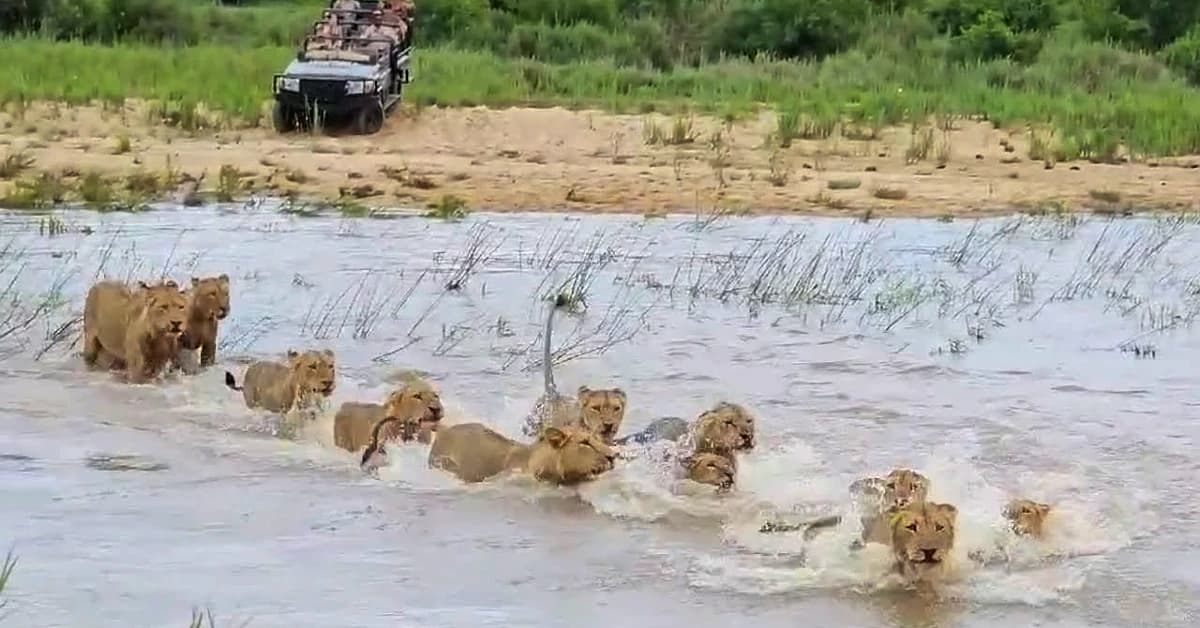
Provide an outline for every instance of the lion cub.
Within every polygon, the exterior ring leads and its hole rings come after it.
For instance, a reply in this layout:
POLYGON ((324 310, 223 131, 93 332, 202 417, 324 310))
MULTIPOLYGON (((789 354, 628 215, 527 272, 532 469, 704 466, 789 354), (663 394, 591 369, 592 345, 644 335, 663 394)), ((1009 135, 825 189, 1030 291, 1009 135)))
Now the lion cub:
POLYGON ((1046 520, 1051 511, 1050 505, 1027 499, 1013 499, 1004 508, 1003 515, 1009 522, 1014 533, 1020 536, 1030 536, 1037 539, 1044 538, 1044 528, 1046 520))
POLYGON ((729 455, 736 451, 749 451, 755 447, 755 422, 753 416, 741 405, 722 400, 710 409, 703 412, 697 417, 693 431, 696 452, 708 452, 729 455))
POLYGON ((686 479, 702 484, 710 485, 716 487, 719 492, 726 492, 732 489, 735 483, 737 467, 736 462, 732 455, 728 456, 710 452, 698 452, 681 459, 686 479))
POLYGON ((462 423, 441 429, 434 441, 428 457, 428 466, 446 471, 469 483, 480 482, 507 471, 526 473, 540 481, 555 485, 570 486, 589 481, 611 470, 614 466, 615 452, 592 431, 574 426, 548 427, 529 445, 518 443, 479 423, 462 423))
POLYGON ((83 319, 83 359, 88 366, 125 370, 127 382, 143 383, 161 374, 176 354, 180 337, 184 331, 188 298, 172 279, 151 285, 141 281, 133 291, 120 281, 104 280, 93 285, 87 294, 83 319))
POLYGON ((911 503, 897 510, 889 516, 890 542, 898 575, 909 581, 931 581, 941 579, 952 570, 951 553, 955 542, 957 510, 953 505, 921 501, 911 503))
MULTIPOLYGON (((849 490, 851 497, 856 500, 862 528, 860 539, 854 546, 860 547, 862 543, 888 544, 890 532, 888 517, 908 505, 926 501, 930 482, 924 475, 910 469, 892 469, 885 478, 869 477, 857 480, 850 485, 849 490)), ((764 524, 759 531, 765 533, 803 530, 806 539, 810 539, 823 530, 837 526, 841 523, 843 517, 835 515, 796 524, 772 521, 764 524)))
POLYGON ((613 445, 625 415, 628 395, 620 388, 594 389, 582 385, 578 388, 576 397, 560 394, 555 384, 553 373, 553 357, 551 349, 552 325, 554 315, 558 309, 565 306, 564 298, 560 297, 550 306, 544 333, 543 360, 544 392, 527 417, 522 431, 525 436, 533 437, 541 433, 544 427, 580 426, 592 431, 601 437, 607 445, 613 445))
POLYGON ((185 333, 181 339, 181 349, 191 351, 199 350, 199 366, 203 368, 215 364, 219 322, 225 319, 230 311, 229 275, 223 274, 213 277, 191 277, 191 296, 188 308, 188 316, 185 333))
POLYGON ((399 435, 402 441, 416 440, 426 444, 430 443, 444 412, 440 396, 430 384, 422 379, 413 379, 387 395, 382 404, 354 402, 343 403, 335 414, 334 425, 334 438, 336 446, 352 452, 373 444, 377 449, 383 443, 378 440, 380 429, 384 431, 384 441, 399 435))
POLYGON ((245 372, 242 386, 237 385, 234 375, 226 370, 226 385, 231 389, 242 392, 246 405, 251 408, 261 408, 278 413, 289 413, 294 410, 306 410, 331 395, 335 388, 335 357, 331 349, 299 351, 291 350, 287 351, 287 364, 265 360, 253 362, 245 372))

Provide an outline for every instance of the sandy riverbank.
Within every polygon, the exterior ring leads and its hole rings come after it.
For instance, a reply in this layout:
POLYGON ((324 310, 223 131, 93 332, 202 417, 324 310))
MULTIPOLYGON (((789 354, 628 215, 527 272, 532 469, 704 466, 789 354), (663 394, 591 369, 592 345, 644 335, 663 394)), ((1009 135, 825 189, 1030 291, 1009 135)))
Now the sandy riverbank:
POLYGON ((854 140, 836 136, 822 140, 796 140, 787 148, 773 148, 767 141, 777 124, 772 113, 728 125, 712 118, 692 117, 690 132, 674 133, 678 118, 545 109, 435 109, 396 111, 379 134, 370 137, 298 134, 280 136, 266 129, 189 133, 147 122, 147 116, 131 104, 122 112, 42 104, 0 114, 0 156, 21 150, 35 161, 22 177, 41 172, 100 172, 116 176, 173 168, 196 177, 205 172, 204 187, 213 188, 222 165, 230 165, 245 174, 244 188, 312 199, 352 198, 367 207, 420 207, 452 194, 474 210, 662 213, 724 210, 757 213, 899 216, 984 215, 1038 207, 1121 209, 1200 208, 1200 157, 1145 160, 1119 164, 1055 163, 1029 159, 1029 133, 995 130, 989 123, 960 119, 949 132, 930 127, 927 150, 911 151, 916 137, 909 128, 886 129, 874 140, 854 140), (654 142, 652 125, 667 142, 654 142), (694 141, 671 144, 672 136, 694 141))

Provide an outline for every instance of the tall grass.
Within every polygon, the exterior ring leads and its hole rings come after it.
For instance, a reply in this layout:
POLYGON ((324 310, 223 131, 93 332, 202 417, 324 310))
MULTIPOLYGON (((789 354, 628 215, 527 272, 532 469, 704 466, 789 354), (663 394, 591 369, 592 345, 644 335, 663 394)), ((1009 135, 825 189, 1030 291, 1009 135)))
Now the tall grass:
MULTIPOLYGON (((1003 127, 1032 122, 1055 129, 1060 159, 1083 158, 1109 160, 1121 144, 1138 155, 1200 154, 1200 108, 1194 107, 1200 92, 1172 74, 1154 58, 1057 33, 1029 66, 1002 60, 964 63, 927 55, 900 56, 852 51, 812 61, 734 59, 665 71, 624 66, 605 60, 558 64, 446 47, 419 48, 415 58, 414 79, 407 97, 411 103, 453 106, 565 105, 629 112, 693 110, 726 115, 743 114, 764 105, 776 108, 804 128, 793 129, 801 137, 812 129, 831 130, 838 122, 868 129, 926 119, 934 115, 980 115, 1003 127)), ((294 53, 290 46, 242 48, 218 45, 167 47, 136 44, 98 45, 24 37, 0 40, 0 102, 43 100, 86 103, 96 100, 117 103, 129 98, 165 101, 177 110, 192 110, 198 103, 252 123, 262 122, 273 73, 282 70, 294 53)))

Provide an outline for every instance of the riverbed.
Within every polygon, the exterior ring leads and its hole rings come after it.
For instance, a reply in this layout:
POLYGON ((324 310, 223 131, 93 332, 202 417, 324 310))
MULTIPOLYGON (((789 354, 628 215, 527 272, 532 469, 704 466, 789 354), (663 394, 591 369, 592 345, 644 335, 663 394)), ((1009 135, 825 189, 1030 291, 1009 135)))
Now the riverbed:
POLYGON ((1191 626, 1200 618, 1198 463, 1200 338, 1191 326, 1200 309, 1200 223, 1187 217, 1016 216, 952 222, 783 217, 474 214, 458 222, 397 215, 369 219, 287 214, 271 201, 193 209, 163 206, 138 214, 59 211, 54 220, 17 212, 0 214, 0 278, 7 287, 0 321, 34 320, 0 340, 0 542, 20 558, 5 593, 12 626, 186 626, 192 608, 211 609, 219 625, 282 626, 698 626, 753 625, 1191 626), (540 338, 548 296, 563 289, 580 298, 581 312, 563 315, 554 332, 559 388, 618 386, 628 393, 627 433, 662 415, 692 418, 721 399, 743 403, 758 419, 759 446, 741 458, 737 490, 719 497, 681 483, 653 448, 580 490, 549 489, 511 478, 468 487, 425 465, 425 448, 407 446, 374 478, 332 443, 332 408, 346 400, 378 401, 401 369, 425 372, 447 404, 446 422, 482 421, 514 437, 541 390, 540 338), (216 367, 136 387, 84 368, 73 342, 86 288, 97 278, 202 277, 225 272, 232 279, 232 312, 223 324, 216 367), (931 498, 959 508, 956 553, 965 575, 930 601, 873 586, 886 569, 886 553, 847 549, 857 531, 849 523, 811 541, 757 532, 764 517, 826 515, 848 509, 848 483, 895 467, 917 468, 931 479, 931 498), (246 362, 309 347, 330 347, 337 355, 338 381, 329 412, 294 438, 278 437, 272 417, 249 409, 223 382, 225 369, 240 376, 246 362), (1011 538, 1000 517, 1006 499, 1019 495, 1054 504, 1050 535, 1041 543, 1011 538), (967 553, 999 547, 1008 559, 978 566, 967 553))

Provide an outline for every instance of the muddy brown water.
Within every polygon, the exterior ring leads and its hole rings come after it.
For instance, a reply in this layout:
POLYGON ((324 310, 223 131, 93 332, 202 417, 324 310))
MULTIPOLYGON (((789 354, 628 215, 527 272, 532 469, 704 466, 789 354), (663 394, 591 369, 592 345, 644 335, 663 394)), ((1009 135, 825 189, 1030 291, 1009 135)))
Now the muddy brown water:
POLYGON ((1190 325, 1200 306, 1200 226, 1186 219, 1010 218, 955 222, 761 218, 716 220, 481 214, 460 222, 298 217, 264 204, 193 209, 163 207, 141 215, 62 212, 68 233, 40 236, 38 218, 12 212, 0 217, 0 285, 7 286, 0 320, 18 320, 50 289, 60 293, 33 325, 0 341, 0 540, 20 557, 5 595, 10 626, 183 626, 193 607, 211 608, 221 625, 282 626, 723 626, 728 625, 1191 626, 1200 611, 1197 436, 1200 339, 1190 325), (333 448, 328 415, 292 439, 275 437, 271 417, 249 410, 222 382, 225 368, 240 374, 245 359, 278 355, 289 347, 328 346, 336 351, 340 371, 333 402, 379 399, 397 368, 427 371, 446 399, 447 421, 482 420, 514 436, 541 388, 537 347, 544 307, 536 298, 565 283, 585 286, 587 311, 557 324, 559 387, 619 385, 630 394, 626 431, 666 414, 691 417, 722 398, 742 402, 759 417, 760 447, 742 459, 738 490, 723 499, 678 482, 650 451, 579 491, 548 489, 509 479, 467 488, 426 467, 421 446, 405 449, 374 479, 359 472, 354 455, 333 448), (79 309, 94 277, 145 277, 164 271, 176 278, 229 272, 233 301, 216 369, 131 387, 83 368, 75 350, 45 339, 79 309), (856 478, 898 466, 918 468, 932 479, 932 498, 957 504, 963 581, 945 588, 936 602, 874 587, 887 556, 847 550, 853 523, 809 542, 755 532, 765 513, 825 514, 849 509, 845 487, 856 478), (1015 493, 1056 504, 1051 535, 1045 543, 1013 540, 999 523, 1002 504, 1015 493), (966 559, 968 551, 1005 546, 1010 560, 979 566, 966 559))

